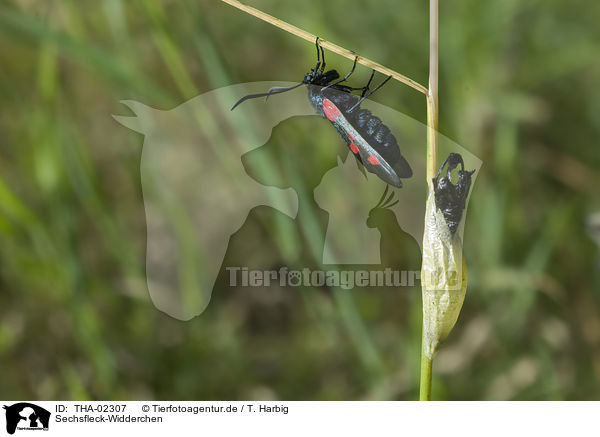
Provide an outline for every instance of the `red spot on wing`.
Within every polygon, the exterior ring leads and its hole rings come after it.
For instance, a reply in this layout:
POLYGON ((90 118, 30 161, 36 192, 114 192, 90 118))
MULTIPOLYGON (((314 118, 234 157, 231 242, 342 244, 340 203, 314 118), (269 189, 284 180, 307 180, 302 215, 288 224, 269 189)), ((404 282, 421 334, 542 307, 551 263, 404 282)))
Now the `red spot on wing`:
POLYGON ((341 115, 339 109, 328 99, 324 99, 323 102, 323 110, 326 116, 330 121, 334 121, 336 119, 341 115))
POLYGON ((380 162, 376 156, 372 155, 371 154, 368 158, 368 161, 373 165, 380 165, 380 162))
POLYGON ((358 146, 354 143, 355 137, 350 133, 347 134, 347 135, 350 140, 350 142, 349 146, 351 150, 354 154, 357 154, 359 151, 358 146))

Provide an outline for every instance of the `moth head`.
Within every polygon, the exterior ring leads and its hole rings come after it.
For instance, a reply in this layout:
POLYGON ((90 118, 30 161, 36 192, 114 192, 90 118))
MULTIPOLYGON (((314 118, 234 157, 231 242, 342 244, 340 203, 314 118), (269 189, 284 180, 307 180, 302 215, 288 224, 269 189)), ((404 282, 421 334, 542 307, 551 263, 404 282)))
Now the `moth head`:
POLYGON ((308 84, 315 85, 324 86, 328 84, 339 77, 339 73, 335 70, 330 70, 324 73, 317 69, 313 69, 304 75, 303 84, 308 84))

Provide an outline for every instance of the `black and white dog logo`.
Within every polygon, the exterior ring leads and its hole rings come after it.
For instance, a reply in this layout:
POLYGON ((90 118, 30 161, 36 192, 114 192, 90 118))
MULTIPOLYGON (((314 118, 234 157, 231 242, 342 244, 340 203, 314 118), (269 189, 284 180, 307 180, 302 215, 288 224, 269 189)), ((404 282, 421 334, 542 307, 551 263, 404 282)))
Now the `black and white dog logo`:
POLYGON ((51 413, 43 408, 31 403, 22 402, 7 406, 2 407, 6 410, 6 429, 9 434, 13 434, 17 429, 22 430, 48 430, 51 413))

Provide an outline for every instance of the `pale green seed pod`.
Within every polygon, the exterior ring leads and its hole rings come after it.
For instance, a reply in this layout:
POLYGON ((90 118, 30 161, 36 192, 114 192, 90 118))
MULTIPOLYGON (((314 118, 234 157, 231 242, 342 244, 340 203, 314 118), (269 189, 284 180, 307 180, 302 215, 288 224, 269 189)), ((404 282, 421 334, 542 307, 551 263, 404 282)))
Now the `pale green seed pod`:
POLYGON ((436 207, 434 191, 430 188, 426 206, 425 225, 423 245, 423 259, 421 275, 423 307, 423 342, 424 352, 428 358, 432 359, 442 341, 449 335, 457 320, 464 301, 467 285, 467 268, 462 252, 462 241, 461 232, 452 233, 441 211, 436 207))

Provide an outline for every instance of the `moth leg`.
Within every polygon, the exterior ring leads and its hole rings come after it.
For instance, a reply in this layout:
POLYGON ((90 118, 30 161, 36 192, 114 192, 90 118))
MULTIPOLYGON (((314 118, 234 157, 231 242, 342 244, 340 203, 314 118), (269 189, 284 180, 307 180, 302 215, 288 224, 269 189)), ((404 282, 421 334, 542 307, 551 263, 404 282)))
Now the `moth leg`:
POLYGON ((325 56, 323 47, 321 46, 319 46, 321 53, 321 58, 322 62, 321 67, 321 73, 323 73, 325 69, 326 64, 325 60, 325 56))
POLYGON ((371 83, 375 73, 375 70, 373 70, 370 77, 368 82, 365 86, 361 87, 359 87, 342 86, 344 89, 344 91, 355 91, 359 90, 363 93, 361 93, 361 97, 363 97, 370 88, 369 89, 370 83, 371 83))
POLYGON ((321 64, 321 60, 318 41, 319 41, 319 37, 317 35, 315 42, 316 51, 317 57, 317 61, 315 66, 313 69, 314 73, 318 71, 321 64))
POLYGON ((358 56, 356 56, 351 70, 342 78, 330 84, 329 84, 321 89, 321 92, 328 88, 338 84, 346 80, 352 75, 355 70, 357 62, 358 56))
POLYGON ((374 93, 390 80, 392 76, 388 76, 387 78, 376 87, 367 94, 362 96, 358 102, 345 112, 350 112, 360 105, 362 102, 374 93))
POLYGON ((365 95, 369 90, 370 89, 369 87, 373 79, 375 72, 375 70, 372 70, 372 72, 368 82, 367 83, 362 89, 361 98, 365 96, 365 95))

